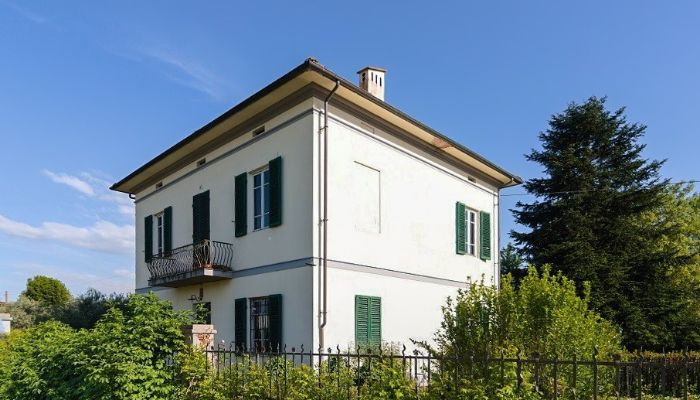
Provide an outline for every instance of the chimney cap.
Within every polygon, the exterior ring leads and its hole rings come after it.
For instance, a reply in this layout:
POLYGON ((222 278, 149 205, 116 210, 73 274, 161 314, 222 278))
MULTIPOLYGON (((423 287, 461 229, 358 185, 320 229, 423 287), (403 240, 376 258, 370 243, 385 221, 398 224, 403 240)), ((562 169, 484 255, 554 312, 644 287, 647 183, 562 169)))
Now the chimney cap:
POLYGON ((364 71, 369 70, 373 70, 381 72, 387 72, 387 70, 383 68, 374 66, 367 66, 357 71, 358 74, 364 71))

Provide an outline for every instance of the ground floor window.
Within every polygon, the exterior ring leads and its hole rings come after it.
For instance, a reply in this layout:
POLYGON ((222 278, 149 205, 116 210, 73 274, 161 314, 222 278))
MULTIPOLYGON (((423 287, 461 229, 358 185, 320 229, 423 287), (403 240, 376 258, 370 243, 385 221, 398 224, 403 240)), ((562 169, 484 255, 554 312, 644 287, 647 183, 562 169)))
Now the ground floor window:
POLYGON ((355 341, 357 346, 380 346, 382 338, 381 329, 382 323, 381 298, 379 297, 357 295, 355 298, 355 341))
POLYGON ((268 349, 270 344, 270 324, 269 301, 269 297, 250 298, 250 347, 254 350, 261 351, 264 349, 268 349))

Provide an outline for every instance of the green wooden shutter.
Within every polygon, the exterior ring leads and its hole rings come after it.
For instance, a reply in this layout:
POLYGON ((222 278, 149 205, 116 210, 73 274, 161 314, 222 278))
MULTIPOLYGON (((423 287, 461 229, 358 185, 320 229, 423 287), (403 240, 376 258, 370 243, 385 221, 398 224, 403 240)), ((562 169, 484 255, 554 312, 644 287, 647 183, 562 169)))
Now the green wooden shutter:
POLYGON ((234 212, 235 226, 235 237, 240 237, 246 235, 247 231, 247 173, 243 173, 235 177, 235 208, 234 212))
POLYGON ((246 339, 247 331, 247 298, 240 298, 235 300, 234 314, 234 321, 235 325, 234 329, 235 339, 235 346, 241 349, 245 349, 247 341, 246 339))
POLYGON ((163 227, 164 237, 163 239, 164 253, 169 254, 172 250, 172 207, 167 207, 164 209, 163 220, 163 227))
POLYGON ((455 222, 456 236, 456 253, 462 255, 466 254, 466 217, 465 204, 458 202, 456 204, 455 222))
POLYGON ((269 162, 270 184, 269 182, 270 203, 269 226, 272 227, 280 226, 282 223, 282 189, 283 185, 282 178, 282 157, 277 157, 269 162))
POLYGON ((480 212, 480 258, 485 261, 491 259, 491 221, 490 214, 486 212, 480 212))
POLYGON ((365 296, 359 296, 355 296, 355 341, 357 346, 365 346, 369 344, 369 312, 370 306, 369 301, 369 297, 365 296))
POLYGON ((210 239, 210 195, 209 191, 197 194, 193 198, 193 242, 197 243, 203 240, 210 239))
POLYGON ((369 297, 369 311, 368 315, 369 325, 369 342, 370 346, 377 346, 381 345, 382 336, 381 333, 382 320, 381 313, 381 298, 377 297, 369 297))
POLYGON ((282 295, 279 294, 269 296, 268 301, 268 308, 270 335, 270 344, 272 352, 281 350, 283 345, 282 341, 283 339, 282 332, 283 334, 283 314, 282 295))
POLYGON ((144 258, 146 263, 150 263, 152 259, 153 251, 153 217, 154 216, 150 215, 145 217, 144 222, 144 253, 145 257, 144 258))

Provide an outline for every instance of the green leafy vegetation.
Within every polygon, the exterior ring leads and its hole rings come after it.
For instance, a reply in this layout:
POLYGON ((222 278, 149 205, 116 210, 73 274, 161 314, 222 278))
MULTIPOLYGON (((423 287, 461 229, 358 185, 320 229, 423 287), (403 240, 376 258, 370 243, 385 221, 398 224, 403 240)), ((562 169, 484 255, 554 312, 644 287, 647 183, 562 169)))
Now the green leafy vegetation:
POLYGON ((111 307, 91 330, 75 330, 60 322, 50 321, 14 333, 1 341, 2 351, 0 373, 0 399, 22 400, 27 399, 171 399, 178 388, 170 381, 175 371, 168 361, 172 355, 186 348, 181 327, 189 321, 189 315, 174 311, 169 303, 159 299, 155 295, 141 296, 130 296, 123 308, 111 307))
POLYGON ((516 244, 531 263, 537 265, 551 264, 553 270, 561 272, 575 283, 579 294, 584 294, 586 281, 590 283, 590 300, 595 311, 622 327, 624 345, 630 348, 644 347, 658 349, 689 344, 698 347, 700 342, 687 336, 691 330, 700 331, 695 312, 689 308, 697 304, 697 286, 692 290, 674 281, 684 272, 697 274, 697 269, 684 269, 690 252, 697 254, 697 239, 679 240, 682 235, 693 235, 693 229, 675 220, 685 213, 674 195, 689 196, 672 190, 669 197, 669 183, 658 175, 663 162, 643 158, 644 145, 639 143, 646 130, 645 126, 627 121, 622 108, 612 112, 605 108, 605 99, 593 97, 581 104, 572 103, 564 112, 551 117, 548 130, 540 134, 542 149, 532 151, 526 158, 541 165, 545 176, 528 180, 524 186, 536 199, 532 203, 519 202, 514 213, 516 221, 530 230, 525 232, 511 232, 516 244), (664 223, 664 215, 671 218, 664 223))
POLYGON ((54 278, 39 275, 32 278, 28 279, 26 289, 23 293, 29 299, 39 302, 44 305, 55 306, 66 304, 71 298, 70 292, 68 290, 62 282, 54 278))

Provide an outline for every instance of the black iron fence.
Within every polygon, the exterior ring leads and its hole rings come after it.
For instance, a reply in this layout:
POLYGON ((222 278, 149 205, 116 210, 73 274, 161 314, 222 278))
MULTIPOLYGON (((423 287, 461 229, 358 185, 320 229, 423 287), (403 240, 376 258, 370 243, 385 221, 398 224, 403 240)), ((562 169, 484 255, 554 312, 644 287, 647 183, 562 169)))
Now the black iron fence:
POLYGON ((301 368, 310 373, 316 387, 321 389, 330 387, 332 392, 343 396, 331 398, 372 398, 372 390, 386 390, 387 383, 381 380, 395 380, 388 385, 396 390, 410 390, 416 398, 456 398, 470 388, 479 387, 489 399, 504 388, 546 399, 572 398, 599 399, 644 398, 650 395, 687 399, 700 395, 700 357, 684 352, 650 358, 642 353, 619 355, 603 359, 595 350, 587 359, 544 357, 536 353, 526 355, 519 351, 512 352, 500 351, 497 356, 484 353, 464 352, 462 357, 428 353, 424 350, 407 351, 406 347, 392 348, 318 349, 314 351, 299 347, 251 350, 220 346, 205 349, 209 371, 234 385, 240 385, 240 391, 231 393, 245 393, 244 387, 256 378, 267 399, 285 399, 298 381, 290 378, 301 368))
POLYGON ((196 243, 183 246, 174 249, 170 252, 153 256, 147 266, 150 274, 150 281, 153 282, 158 279, 176 276, 192 272, 200 269, 209 268, 219 270, 230 271, 234 253, 232 244, 228 243, 210 240, 203 240, 196 243))

